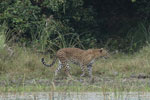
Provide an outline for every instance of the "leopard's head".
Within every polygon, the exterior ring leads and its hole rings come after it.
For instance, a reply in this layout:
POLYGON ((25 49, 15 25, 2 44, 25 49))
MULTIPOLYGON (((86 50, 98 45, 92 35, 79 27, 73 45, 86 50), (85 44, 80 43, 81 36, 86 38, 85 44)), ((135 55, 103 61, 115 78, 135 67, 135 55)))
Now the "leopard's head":
POLYGON ((105 48, 101 48, 100 47, 99 52, 100 57, 102 57, 106 59, 110 57, 110 55, 107 50, 103 49, 105 48))

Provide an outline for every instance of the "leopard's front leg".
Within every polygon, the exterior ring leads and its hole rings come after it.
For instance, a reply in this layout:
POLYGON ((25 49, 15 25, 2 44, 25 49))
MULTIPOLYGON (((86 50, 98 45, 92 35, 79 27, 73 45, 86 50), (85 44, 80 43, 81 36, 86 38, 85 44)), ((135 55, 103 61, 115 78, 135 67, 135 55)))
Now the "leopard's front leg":
POLYGON ((90 65, 87 65, 88 72, 90 77, 92 78, 92 64, 88 64, 90 65))
POLYGON ((85 74, 85 66, 83 65, 81 65, 81 68, 82 72, 81 76, 82 78, 85 74))

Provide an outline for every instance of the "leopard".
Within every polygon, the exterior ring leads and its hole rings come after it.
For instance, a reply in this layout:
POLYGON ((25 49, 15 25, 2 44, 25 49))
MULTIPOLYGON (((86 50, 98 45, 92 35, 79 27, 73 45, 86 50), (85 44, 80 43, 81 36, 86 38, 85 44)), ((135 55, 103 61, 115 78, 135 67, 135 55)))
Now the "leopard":
POLYGON ((59 71, 64 67, 65 68, 65 72, 68 76, 72 76, 70 74, 70 67, 68 63, 71 62, 80 66, 82 71, 81 77, 85 75, 86 71, 85 72, 86 68, 87 68, 89 76, 92 77, 92 70, 93 64, 97 59, 102 57, 107 59, 107 58, 111 57, 110 56, 107 50, 103 48, 97 49, 91 49, 85 50, 78 48, 62 48, 57 51, 55 56, 51 64, 46 64, 45 60, 42 57, 41 62, 47 67, 51 67, 55 64, 57 59, 58 59, 58 66, 56 70, 55 71, 55 75, 53 76, 57 76, 59 71))

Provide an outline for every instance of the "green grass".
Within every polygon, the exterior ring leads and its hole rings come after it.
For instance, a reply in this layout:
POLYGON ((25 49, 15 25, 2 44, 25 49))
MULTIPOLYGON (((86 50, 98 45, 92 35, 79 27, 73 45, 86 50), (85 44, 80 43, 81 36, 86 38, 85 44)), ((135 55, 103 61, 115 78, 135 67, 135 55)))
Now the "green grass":
POLYGON ((82 78, 82 82, 79 81, 81 72, 80 68, 76 65, 71 64, 71 73, 75 81, 68 81, 65 74, 62 68, 62 71, 56 79, 56 89, 54 90, 51 84, 51 82, 53 78, 54 72, 57 67, 57 64, 50 68, 44 67, 41 62, 41 57, 45 57, 47 63, 51 63, 52 60, 50 60, 49 55, 44 55, 39 53, 32 49, 21 47, 15 46, 13 47, 14 53, 14 55, 10 56, 9 55, 9 51, 8 53, 7 48, 2 49, 0 53, 0 91, 3 92, 22 92, 43 91, 65 91, 69 92, 72 91, 76 92, 91 91, 112 92, 118 92, 123 91, 127 92, 134 91, 150 91, 149 81, 150 81, 150 48, 149 46, 145 47, 138 52, 134 53, 133 55, 121 54, 120 53, 113 55, 110 59, 104 60, 105 59, 100 59, 94 63, 93 68, 93 72, 94 78, 93 83, 90 82, 88 76, 82 78))

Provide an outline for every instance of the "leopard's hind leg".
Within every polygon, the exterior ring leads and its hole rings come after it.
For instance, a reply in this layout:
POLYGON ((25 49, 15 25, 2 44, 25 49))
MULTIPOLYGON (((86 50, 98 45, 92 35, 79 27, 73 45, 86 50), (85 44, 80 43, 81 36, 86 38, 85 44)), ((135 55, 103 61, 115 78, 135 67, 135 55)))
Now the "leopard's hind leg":
POLYGON ((59 71, 61 70, 63 66, 60 60, 59 60, 57 69, 55 71, 55 76, 57 76, 59 71))
POLYGON ((67 76, 71 78, 70 69, 69 63, 68 65, 67 63, 63 66, 65 67, 65 71, 67 75, 67 76))
POLYGON ((71 77, 70 72, 70 67, 68 63, 67 64, 67 59, 64 58, 66 57, 61 57, 59 58, 61 65, 60 63, 61 67, 64 67, 65 68, 65 72, 67 75, 67 76, 71 77))

